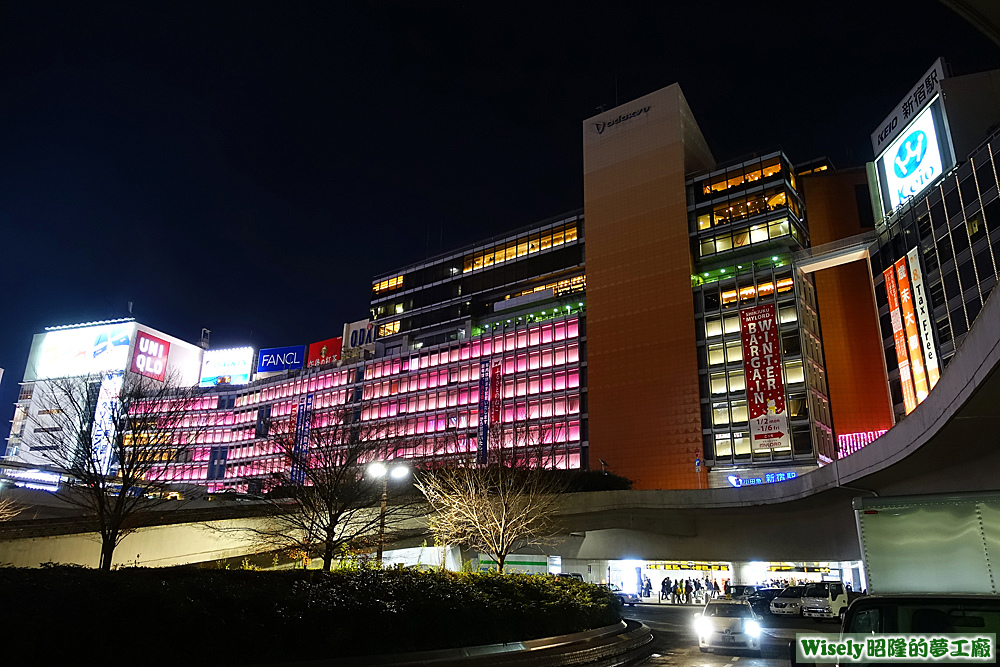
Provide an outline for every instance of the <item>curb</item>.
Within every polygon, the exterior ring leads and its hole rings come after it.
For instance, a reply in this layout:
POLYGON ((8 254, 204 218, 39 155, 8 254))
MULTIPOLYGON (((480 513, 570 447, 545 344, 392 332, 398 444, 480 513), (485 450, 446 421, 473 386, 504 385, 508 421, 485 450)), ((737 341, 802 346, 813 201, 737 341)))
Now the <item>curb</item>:
POLYGON ((578 633, 519 642, 387 655, 362 656, 338 659, 325 659, 272 664, 268 667, 377 667, 386 665, 450 667, 492 665, 520 665, 534 667, 558 667, 566 665, 590 665, 600 667, 615 667, 636 664, 651 656, 653 637, 649 628, 637 621, 624 620, 614 625, 578 633))

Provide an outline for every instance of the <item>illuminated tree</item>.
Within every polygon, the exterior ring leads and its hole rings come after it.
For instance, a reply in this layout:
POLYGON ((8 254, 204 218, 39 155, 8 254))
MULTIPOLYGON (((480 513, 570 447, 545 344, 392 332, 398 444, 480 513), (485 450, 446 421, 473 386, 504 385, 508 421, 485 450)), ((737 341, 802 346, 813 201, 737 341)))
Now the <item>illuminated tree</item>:
POLYGON ((199 395, 198 388, 180 387, 171 375, 163 382, 132 373, 113 372, 80 378, 55 379, 36 384, 38 411, 30 418, 34 427, 31 435, 25 438, 33 455, 43 459, 67 479, 55 493, 66 502, 83 510, 101 541, 100 569, 110 570, 115 549, 125 537, 147 524, 151 513, 171 498, 172 484, 163 474, 163 463, 185 459, 203 425, 180 429, 183 417, 189 417, 199 395))
POLYGON ((499 571, 503 572, 507 557, 515 548, 549 543, 557 530, 555 516, 561 495, 567 488, 568 477, 553 470, 558 459, 554 448, 542 443, 540 427, 519 423, 505 427, 498 423, 490 427, 490 451, 487 465, 468 463, 454 467, 436 469, 420 475, 416 484, 434 511, 429 524, 438 544, 447 545, 463 544, 487 554, 497 561, 499 571))

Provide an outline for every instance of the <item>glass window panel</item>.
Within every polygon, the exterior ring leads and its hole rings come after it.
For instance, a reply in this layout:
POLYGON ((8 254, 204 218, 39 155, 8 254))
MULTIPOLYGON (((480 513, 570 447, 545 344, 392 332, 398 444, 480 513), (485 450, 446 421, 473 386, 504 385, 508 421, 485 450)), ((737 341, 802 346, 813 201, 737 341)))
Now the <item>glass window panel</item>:
POLYGON ((704 239, 700 241, 700 255, 704 257, 715 253, 715 244, 714 239, 704 239))
POLYGON ((729 424, 729 407, 727 403, 715 403, 713 406, 713 425, 717 426, 729 424))
POLYGON ((768 197, 767 202, 767 207, 770 212, 777 208, 787 206, 787 200, 786 193, 783 191, 768 197))
POLYGON ((758 224, 760 225, 755 225, 750 228, 750 233, 751 243, 760 243, 768 241, 768 232, 766 224, 758 224))
POLYGON ((748 165, 745 169, 746 173, 745 177, 745 181, 749 184, 754 182, 760 180, 761 176, 761 171, 760 162, 752 165, 748 165))
POLYGON ((706 337, 712 337, 722 335, 722 321, 718 318, 707 318, 705 322, 706 332, 706 337))
POLYGON ((744 423, 748 421, 747 404, 745 400, 732 401, 732 423, 744 423))
POLYGON ((744 176, 741 168, 734 171, 730 171, 727 175, 727 188, 733 188, 742 185, 744 181, 744 176))
POLYGON ((719 458, 728 457, 732 455, 732 439, 729 433, 724 434, 715 434, 715 445, 716 457, 719 458))
POLYGON ((722 236, 716 237, 716 252, 723 252, 732 249, 732 238, 727 234, 722 236))
POLYGON ((749 230, 745 229, 733 232, 733 247, 743 247, 750 244, 750 237, 749 230))
POLYGON ((764 162, 762 166, 763 177, 766 178, 778 173, 781 171, 781 166, 779 158, 775 157, 764 162))
POLYGON ((779 308, 779 321, 783 324, 797 321, 797 314, 795 306, 787 306, 779 308))
POLYGON ((804 374, 802 362, 800 359, 795 361, 787 362, 785 365, 785 382, 788 384, 799 383, 804 382, 804 374))
POLYGON ((748 456, 750 453, 750 443, 749 434, 745 432, 738 432, 733 434, 734 446, 734 451, 737 456, 748 456))
POLYGON ((742 360, 742 345, 740 341, 734 341, 726 343, 726 353, 727 363, 734 363, 742 360))
POLYGON ((708 348, 709 365, 720 365, 725 363, 724 354, 724 346, 720 344, 715 345, 710 345, 708 348))
POLYGON ((711 227, 711 214, 706 213, 697 216, 697 229, 702 230, 707 229, 711 227))
POLYGON ((787 219, 784 219, 779 221, 771 222, 769 226, 770 230, 770 237, 773 238, 781 236, 788 235, 790 230, 789 227, 789 223, 787 219))
POLYGON ((726 385, 726 373, 717 373, 710 376, 710 385, 712 394, 725 394, 727 390, 726 385))
POLYGON ((745 382, 744 371, 740 370, 738 371, 731 371, 729 374, 729 388, 730 392, 740 392, 745 390, 745 382))
POLYGON ((740 320, 739 316, 726 316, 724 319, 724 330, 725 334, 740 333, 740 320))

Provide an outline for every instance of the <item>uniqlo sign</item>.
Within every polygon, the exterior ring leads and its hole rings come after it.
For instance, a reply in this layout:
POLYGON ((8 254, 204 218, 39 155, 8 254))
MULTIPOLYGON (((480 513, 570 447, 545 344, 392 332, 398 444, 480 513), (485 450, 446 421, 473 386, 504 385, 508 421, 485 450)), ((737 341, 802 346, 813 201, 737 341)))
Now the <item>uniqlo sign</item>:
POLYGON ((131 363, 131 371, 159 381, 164 381, 166 372, 170 343, 139 330, 136 335, 136 340, 131 363))
POLYGON ((790 436, 788 427, 785 395, 781 372, 780 338, 774 304, 766 304, 740 310, 741 333, 750 430, 753 449, 769 449, 790 447, 790 436))

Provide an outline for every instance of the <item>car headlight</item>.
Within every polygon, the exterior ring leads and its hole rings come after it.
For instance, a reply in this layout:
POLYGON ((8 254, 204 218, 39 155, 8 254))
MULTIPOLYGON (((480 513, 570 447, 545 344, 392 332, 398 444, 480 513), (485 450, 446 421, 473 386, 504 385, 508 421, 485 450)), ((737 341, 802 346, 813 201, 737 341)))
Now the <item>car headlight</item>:
POLYGON ((744 622, 744 632, 751 637, 756 638, 760 636, 761 630, 761 626, 757 621, 753 620, 749 620, 744 622))
POLYGON ((694 628, 699 636, 704 636, 710 634, 712 630, 712 624, 707 618, 699 617, 694 620, 694 628))

